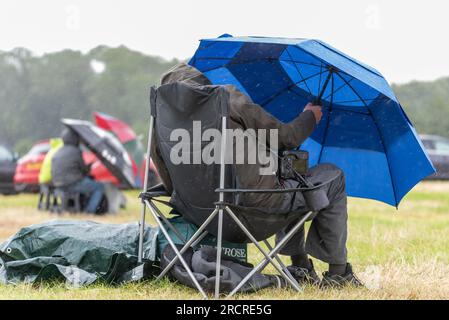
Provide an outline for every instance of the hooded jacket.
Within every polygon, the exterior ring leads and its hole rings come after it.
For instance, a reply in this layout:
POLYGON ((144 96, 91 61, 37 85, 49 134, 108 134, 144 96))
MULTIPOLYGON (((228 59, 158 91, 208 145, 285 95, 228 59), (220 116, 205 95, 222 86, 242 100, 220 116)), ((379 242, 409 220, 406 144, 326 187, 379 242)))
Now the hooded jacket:
MULTIPOLYGON (((312 111, 301 112, 291 123, 283 123, 268 113, 260 106, 252 102, 250 98, 232 85, 226 85, 225 88, 229 94, 230 114, 229 129, 254 129, 257 133, 257 129, 278 129, 278 149, 282 151, 296 148, 306 140, 315 129, 316 121, 312 111)), ((245 189, 274 189, 283 188, 282 183, 274 171, 269 175, 261 175, 260 173, 264 166, 256 160, 255 164, 244 163, 235 165, 236 173, 237 187, 245 189)), ((206 86, 212 83, 197 69, 184 63, 180 63, 162 76, 161 85, 180 81, 192 86, 206 86)), ((243 206, 253 207, 280 208, 285 202, 285 194, 279 193, 269 194, 245 194, 240 201, 243 206)), ((169 192, 173 192, 172 183, 170 177, 155 143, 152 143, 152 158, 164 185, 169 192)), ((256 141, 257 144, 269 144, 269 141, 256 141)))
POLYGON ((51 173, 53 185, 56 187, 68 187, 80 181, 85 177, 86 177, 90 169, 84 162, 79 144, 79 138, 76 133, 69 129, 65 129, 62 135, 62 138, 64 145, 56 151, 51 160, 51 173))

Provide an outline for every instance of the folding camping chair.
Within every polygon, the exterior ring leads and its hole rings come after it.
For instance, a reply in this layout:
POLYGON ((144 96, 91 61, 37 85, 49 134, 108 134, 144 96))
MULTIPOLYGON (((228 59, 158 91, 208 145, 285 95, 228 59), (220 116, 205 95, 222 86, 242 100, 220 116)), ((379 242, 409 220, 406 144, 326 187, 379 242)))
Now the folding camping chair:
POLYGON ((194 247, 209 233, 216 236, 217 242, 215 298, 219 298, 220 290, 220 273, 222 244, 222 240, 238 243, 253 243, 265 258, 229 293, 228 297, 233 295, 256 273, 262 270, 270 263, 277 271, 296 291, 303 291, 277 254, 314 213, 294 212, 282 214, 265 209, 241 207, 236 201, 235 195, 245 193, 287 193, 314 189, 320 186, 310 188, 249 190, 235 188, 232 165, 227 171, 225 161, 227 119, 229 115, 229 95, 222 86, 191 87, 181 82, 151 87, 150 104, 150 121, 148 139, 146 169, 143 190, 140 196, 142 202, 138 259, 142 263, 143 255, 143 239, 146 211, 148 209, 172 248, 176 256, 161 273, 158 278, 162 278, 179 259, 193 283, 206 300, 207 295, 194 276, 190 267, 183 258, 183 254, 190 247, 194 247), (178 128, 191 129, 191 120, 205 120, 209 127, 221 128, 221 145, 220 164, 196 166, 190 168, 168 163, 167 153, 171 148, 166 139, 167 130, 178 128), (174 192, 170 195, 160 186, 148 190, 148 169, 152 143, 156 143, 172 180, 174 192), (184 216, 198 225, 198 229, 190 239, 184 239, 157 206, 158 196, 173 196, 177 199, 170 205, 184 216), (266 240, 282 229, 292 225, 289 231, 273 248, 266 240), (171 229, 178 238, 184 240, 184 246, 179 250, 168 234, 167 228, 171 229), (213 187, 217 177, 219 181, 219 188, 213 187), (263 241, 268 249, 268 252, 258 242, 263 241), (192 192, 196 192, 202 197, 193 197, 192 192), (188 205, 191 200, 195 205, 188 205), (265 226, 261 229, 254 226, 265 226), (226 171, 232 174, 226 175, 226 171))

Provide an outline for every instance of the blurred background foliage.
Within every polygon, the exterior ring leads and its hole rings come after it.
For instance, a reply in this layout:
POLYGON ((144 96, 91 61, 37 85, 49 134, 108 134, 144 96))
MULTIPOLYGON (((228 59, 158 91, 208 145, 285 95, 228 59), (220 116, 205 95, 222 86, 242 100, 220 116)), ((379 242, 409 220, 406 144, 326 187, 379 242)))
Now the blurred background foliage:
MULTIPOLYGON (((27 49, 18 48, 8 52, 0 52, 0 142, 9 146, 23 155, 36 140, 57 136, 61 129, 59 119, 65 117, 92 120, 92 111, 102 111, 122 119, 132 125, 136 132, 144 135, 147 129, 148 101, 149 86, 158 83, 162 73, 180 61, 176 60, 168 61, 156 56, 149 56, 122 46, 115 48, 99 46, 84 54, 78 51, 68 50, 37 56, 27 49)), ((437 134, 449 137, 449 77, 431 82, 413 82, 401 85, 394 85, 394 89, 408 115, 420 133, 437 134)))
POLYGON ((148 102, 149 86, 158 83, 162 73, 178 62, 177 60, 167 61, 161 58, 142 54, 122 46, 115 48, 99 46, 84 54, 78 51, 66 50, 35 57, 30 50, 20 48, 7 52, 0 52, 0 142, 9 146, 23 155, 36 140, 57 136, 62 128, 59 120, 64 117, 92 120, 92 111, 102 111, 120 118, 132 125, 138 134, 143 134, 147 129, 148 102))

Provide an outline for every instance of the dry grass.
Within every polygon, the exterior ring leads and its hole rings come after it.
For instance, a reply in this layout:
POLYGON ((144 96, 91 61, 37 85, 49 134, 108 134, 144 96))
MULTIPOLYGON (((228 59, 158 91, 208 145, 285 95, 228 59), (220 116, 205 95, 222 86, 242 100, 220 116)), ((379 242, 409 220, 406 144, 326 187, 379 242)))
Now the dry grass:
MULTIPOLYGON (((290 290, 264 290, 254 294, 237 296, 238 299, 420 299, 449 299, 449 183, 437 182, 427 182, 419 185, 407 196, 398 210, 377 202, 358 199, 350 199, 349 206, 350 218, 349 222, 350 236, 348 245, 349 257, 361 279, 365 282, 368 288, 323 291, 315 288, 307 287, 303 293, 296 293, 290 290)), ((119 286, 97 285, 78 289, 68 288, 63 284, 50 284, 38 286, 23 285, 15 286, 0 286, 0 299, 169 299, 196 299, 201 298, 194 290, 164 281, 159 283, 149 282, 119 286)), ((36 195, 23 195, 12 197, 0 197, 0 242, 15 233, 20 227, 53 219, 87 219, 100 222, 117 223, 136 221, 139 215, 139 203, 136 198, 137 192, 128 192, 128 208, 118 215, 101 217, 78 215, 64 215, 60 217, 35 211, 36 195)), ((250 248, 250 258, 254 262, 261 257, 254 248, 250 248)), ((325 271, 326 265, 318 262, 316 266, 318 270, 325 271)), ((273 272, 272 268, 267 268, 265 272, 273 272)))

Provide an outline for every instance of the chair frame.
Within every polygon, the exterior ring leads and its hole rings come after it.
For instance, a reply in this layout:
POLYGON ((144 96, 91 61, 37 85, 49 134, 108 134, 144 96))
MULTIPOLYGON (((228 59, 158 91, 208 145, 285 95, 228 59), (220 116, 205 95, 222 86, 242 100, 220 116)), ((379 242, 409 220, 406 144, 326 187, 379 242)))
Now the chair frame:
POLYGON ((54 202, 52 198, 54 198, 54 188, 52 185, 48 184, 41 184, 40 186, 38 202, 37 209, 40 211, 51 211, 52 202, 54 202))
POLYGON ((224 214, 228 214, 245 234, 251 242, 265 257, 253 269, 226 297, 231 297, 256 273, 264 269, 268 264, 272 265, 287 282, 298 292, 302 292, 303 288, 298 283, 281 260, 278 253, 314 213, 311 211, 304 215, 273 248, 266 238, 263 242, 269 251, 265 250, 224 201, 224 193, 290 193, 305 189, 270 189, 259 190, 225 189, 225 160, 227 119, 228 115, 224 113, 221 118, 222 124, 222 134, 220 164, 220 187, 214 191, 219 194, 219 201, 215 203, 215 208, 190 239, 184 239, 163 213, 156 207, 157 197, 168 194, 161 192, 148 192, 148 175, 151 156, 151 146, 156 116, 153 98, 150 98, 150 119, 146 157, 146 163, 143 190, 140 196, 142 203, 139 226, 138 262, 143 263, 143 241, 147 208, 175 253, 175 256, 167 266, 159 275, 156 280, 160 280, 173 266, 179 260, 186 270, 193 283, 205 300, 209 297, 196 279, 182 255, 188 248, 196 246, 208 233, 205 229, 218 214, 217 244, 216 271, 214 298, 219 300, 220 294, 220 273, 222 250, 222 240, 223 218, 224 214), (180 251, 169 236, 166 226, 173 231, 184 244, 180 251))

